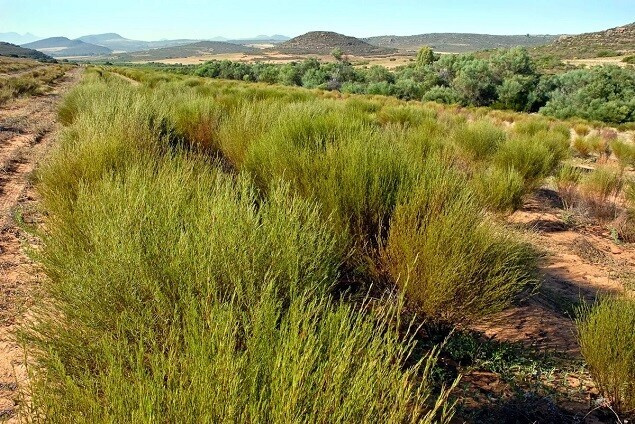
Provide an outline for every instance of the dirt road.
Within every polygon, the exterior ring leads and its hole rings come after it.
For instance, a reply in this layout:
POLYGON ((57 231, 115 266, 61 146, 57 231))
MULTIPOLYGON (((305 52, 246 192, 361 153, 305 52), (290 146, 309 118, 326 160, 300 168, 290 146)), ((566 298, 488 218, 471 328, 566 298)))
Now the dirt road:
POLYGON ((23 211, 27 221, 33 210, 36 195, 29 181, 30 175, 52 144, 59 127, 56 121, 56 109, 63 94, 80 79, 81 68, 74 68, 52 86, 52 91, 43 95, 15 100, 0 108, 0 421, 17 422, 17 407, 20 401, 19 388, 25 384, 27 373, 24 364, 24 353, 15 339, 14 332, 28 310, 36 293, 39 279, 37 269, 24 252, 22 245, 28 237, 15 222, 14 216, 17 211, 23 211))

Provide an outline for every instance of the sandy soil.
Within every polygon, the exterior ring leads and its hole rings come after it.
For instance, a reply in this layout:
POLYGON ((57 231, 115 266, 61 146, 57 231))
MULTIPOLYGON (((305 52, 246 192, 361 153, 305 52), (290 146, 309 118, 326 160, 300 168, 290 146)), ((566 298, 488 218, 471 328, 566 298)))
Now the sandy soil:
MULTIPOLYGON (((530 407, 535 415, 543 408, 547 420, 590 423, 611 422, 611 417, 602 417, 592 410, 599 393, 587 370, 581 366, 582 360, 576 338, 573 316, 575 307, 584 301, 593 302, 601 294, 632 292, 635 286, 635 245, 618 245, 612 239, 608 226, 593 222, 582 224, 571 223, 555 192, 545 187, 527 199, 522 209, 514 213, 509 219, 509 224, 526 232, 531 243, 545 255, 541 268, 543 279, 539 291, 519 301, 512 307, 473 327, 491 340, 523 344, 531 352, 557 355, 563 364, 569 364, 568 369, 554 369, 552 375, 531 377, 528 387, 552 394, 539 400, 534 405, 525 398, 517 405, 506 406, 508 412, 530 407)), ((515 389, 505 382, 503 376, 488 372, 476 371, 467 374, 462 382, 469 387, 464 404, 480 407, 514 396, 515 389)))
POLYGON ((620 56, 616 57, 593 58, 587 59, 578 59, 562 60, 566 63, 578 66, 582 66, 589 67, 603 65, 616 65, 622 67, 628 66, 628 64, 622 61, 626 56, 620 56))
POLYGON ((22 244, 26 241, 31 241, 28 234, 21 230, 14 220, 14 215, 18 210, 26 222, 36 219, 35 204, 37 197, 29 182, 29 176, 52 143, 58 128, 55 118, 55 110, 62 94, 79 80, 80 68, 74 68, 66 76, 53 85, 51 91, 44 95, 16 100, 0 108, 0 333, 0 421, 17 422, 16 409, 22 399, 19 390, 24 387, 27 377, 23 351, 15 339, 15 331, 32 305, 40 276, 36 267, 23 251, 22 244))

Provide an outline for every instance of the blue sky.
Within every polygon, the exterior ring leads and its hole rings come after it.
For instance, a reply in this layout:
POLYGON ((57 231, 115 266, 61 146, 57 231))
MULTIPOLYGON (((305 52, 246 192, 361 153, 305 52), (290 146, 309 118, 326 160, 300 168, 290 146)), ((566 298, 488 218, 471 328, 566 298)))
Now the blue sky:
POLYGON ((209 38, 220 35, 234 38, 276 33, 294 36, 312 30, 331 30, 360 37, 385 34, 406 35, 431 32, 472 32, 498 34, 578 33, 601 30, 635 21, 635 0, 482 0, 440 0, 432 1, 418 0, 309 0, 305 1, 281 0, 258 1, 253 0, 210 1, 196 0, 0 0, 0 32, 30 32, 40 36, 64 35, 72 38, 82 35, 116 31, 125 37, 148 40, 166 38, 209 38))

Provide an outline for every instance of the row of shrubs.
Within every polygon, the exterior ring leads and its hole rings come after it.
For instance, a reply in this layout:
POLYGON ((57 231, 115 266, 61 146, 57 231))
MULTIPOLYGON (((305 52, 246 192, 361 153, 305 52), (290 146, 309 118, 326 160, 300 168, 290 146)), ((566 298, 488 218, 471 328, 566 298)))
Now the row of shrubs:
POLYGON ((215 78, 262 82, 363 94, 395 96, 401 99, 431 101, 468 106, 484 106, 528 112, 539 112, 562 119, 577 117, 588 120, 617 124, 635 121, 635 69, 606 66, 572 70, 558 74, 540 72, 537 65, 524 48, 497 51, 486 59, 472 55, 435 55, 428 49, 423 49, 412 63, 390 70, 381 66, 359 67, 342 58, 333 63, 323 63, 314 58, 286 64, 248 63, 227 61, 211 61, 201 65, 163 67, 175 72, 215 78))
POLYGON ((335 218, 324 216, 318 204, 295 194, 289 183, 279 178, 260 188, 248 174, 223 173, 224 165, 184 147, 172 135, 173 109, 184 100, 197 101, 191 93, 166 103, 174 94, 187 88, 182 84, 150 91, 132 87, 118 78, 101 78, 93 72, 67 99, 59 114, 66 126, 59 147, 36 175, 48 216, 39 257, 48 276, 46 287, 49 302, 37 311, 35 323, 25 334, 36 358, 29 417, 35 421, 58 422, 371 422, 446 422, 452 417, 452 404, 447 401, 448 389, 433 389, 431 376, 434 354, 416 355, 412 331, 399 325, 399 299, 351 303, 331 295, 339 279, 341 263, 349 254, 345 234, 336 231, 335 218))
POLYGON ((386 98, 354 97, 344 100, 325 92, 188 78, 152 72, 127 73, 144 83, 137 88, 104 71, 90 71, 85 82, 67 97, 59 113, 65 126, 61 146, 37 175, 48 216, 41 259, 48 275, 47 290, 51 303, 39 310, 37 323, 27 335, 37 356, 32 415, 52 421, 246 421, 389 422, 444 422, 453 415, 447 389, 432 389, 431 374, 434 352, 421 356, 407 323, 399 325, 403 304, 432 321, 456 325, 470 322, 507 307, 516 294, 537 284, 536 253, 496 217, 520 206, 522 198, 556 170, 569 153, 569 127, 533 117, 502 130, 485 117, 470 123, 466 117, 431 105, 409 104, 386 98), (398 287, 403 300, 369 301, 368 294, 398 287))
POLYGON ((1 105, 14 98, 36 95, 41 93, 45 89, 47 85, 63 76, 68 70, 68 66, 52 66, 52 65, 41 69, 37 69, 18 76, 14 76, 0 77, 0 105, 1 105))

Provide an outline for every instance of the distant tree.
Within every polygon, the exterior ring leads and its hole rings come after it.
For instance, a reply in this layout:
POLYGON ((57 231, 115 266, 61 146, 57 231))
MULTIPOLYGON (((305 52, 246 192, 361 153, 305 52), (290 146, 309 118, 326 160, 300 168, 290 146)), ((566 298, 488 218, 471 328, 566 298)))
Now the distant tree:
POLYGON ((484 60, 474 59, 464 65, 453 82, 452 85, 462 97, 465 104, 468 105, 482 106, 489 105, 496 100, 496 83, 488 62, 484 60))
POLYGON ((372 83, 376 83, 385 81, 386 82, 393 83, 395 79, 393 74, 385 67, 377 65, 372 65, 365 73, 365 77, 366 81, 372 83))
POLYGON ((337 47, 331 51, 331 55, 338 61, 341 61, 343 57, 344 53, 341 48, 337 47))
POLYGON ((518 75, 514 75, 503 80, 502 84, 497 88, 498 102, 497 106, 507 109, 512 109, 518 111, 529 111, 532 106, 530 101, 530 97, 536 86, 538 79, 532 76, 518 75))
POLYGON ((329 79, 329 75, 324 69, 320 68, 309 68, 303 75, 301 79, 302 86, 309 88, 316 88, 327 82, 329 79))
POLYGON ((536 75, 536 68, 526 48, 522 47, 509 49, 500 51, 491 58, 491 62, 493 66, 493 71, 501 80, 507 77, 515 75, 536 75))
POLYGON ((452 88, 444 86, 434 86, 422 96, 422 101, 432 101, 444 103, 449 104, 455 104, 461 102, 461 97, 458 92, 452 88))
POLYGON ((429 65, 433 63, 435 59, 434 54, 431 48, 427 46, 424 46, 418 51, 415 63, 417 68, 421 68, 429 65))
POLYGON ((301 85, 301 75, 299 67, 294 64, 289 63, 282 66, 279 71, 278 82, 285 85, 301 85))
POLYGON ((268 64, 259 64, 255 66, 254 65, 254 69, 257 74, 257 79, 258 81, 272 84, 277 82, 280 74, 278 67, 276 65, 268 64))

